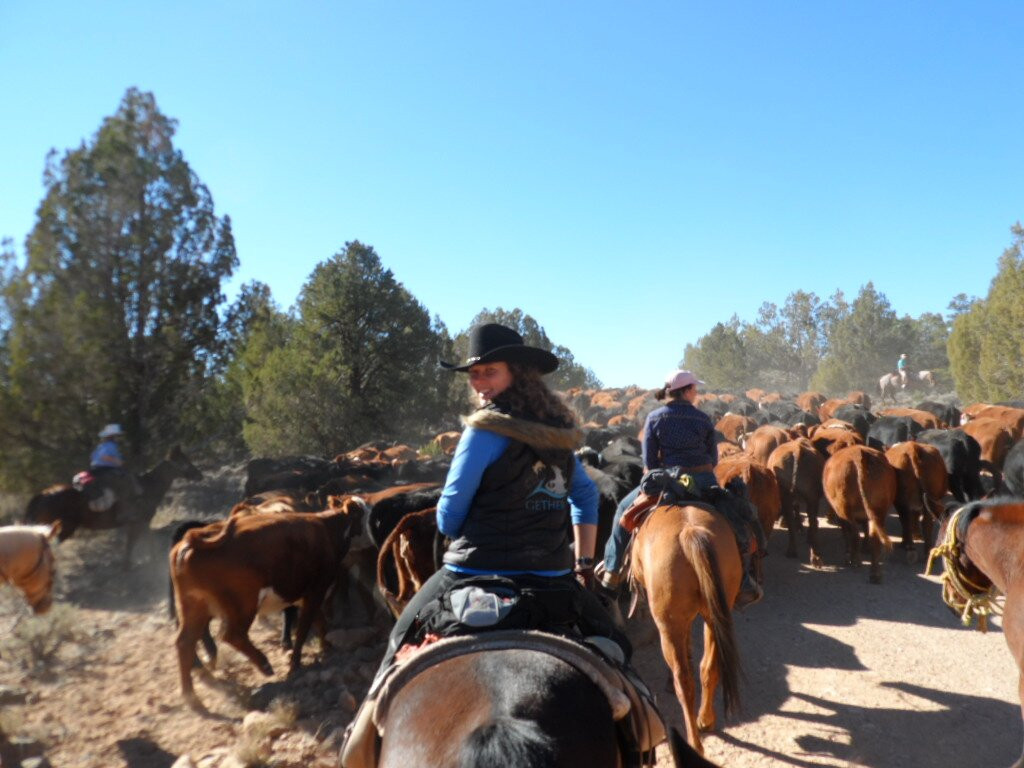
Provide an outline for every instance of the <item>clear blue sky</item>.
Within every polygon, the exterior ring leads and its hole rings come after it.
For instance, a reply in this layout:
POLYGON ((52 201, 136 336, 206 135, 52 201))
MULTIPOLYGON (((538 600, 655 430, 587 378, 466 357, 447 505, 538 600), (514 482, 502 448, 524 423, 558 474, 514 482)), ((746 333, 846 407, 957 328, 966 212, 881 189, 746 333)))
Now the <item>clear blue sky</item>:
POLYGON ((315 265, 355 238, 372 245, 413 295, 457 333, 482 307, 521 307, 608 385, 657 385, 691 342, 734 313, 751 321, 763 300, 781 304, 793 289, 853 295, 870 279, 901 315, 944 310, 954 294, 985 295, 1013 223, 1024 217, 1024 107, 1020 42, 1024 5, 1018 2, 547 2, 59 2, 7 0, 0 4, 0 233, 22 246, 41 196, 44 155, 88 141, 130 85, 153 92, 162 111, 180 122, 176 143, 214 197, 218 213, 231 215, 241 265, 227 292, 254 278, 269 283, 279 304, 288 308, 315 265))

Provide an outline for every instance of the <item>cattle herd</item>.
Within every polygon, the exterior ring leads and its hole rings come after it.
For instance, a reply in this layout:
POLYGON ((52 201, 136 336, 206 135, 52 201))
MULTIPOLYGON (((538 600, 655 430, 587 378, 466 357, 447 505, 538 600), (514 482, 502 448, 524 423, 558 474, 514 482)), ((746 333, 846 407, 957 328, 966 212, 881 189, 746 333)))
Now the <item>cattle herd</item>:
MULTIPOLYGON (((169 555, 173 608, 179 627, 176 643, 183 695, 193 707, 202 708, 190 680, 200 639, 211 666, 216 657, 216 644, 208 632, 212 618, 221 619, 220 639, 240 650, 262 673, 271 674, 268 658, 249 641, 248 630, 256 614, 298 606, 298 615, 288 612, 283 642, 292 648, 291 667, 299 667, 306 634, 316 627, 323 643, 333 607, 343 601, 349 609, 384 627, 437 567, 442 546, 433 514, 459 434, 439 434, 424 451, 393 444, 369 444, 329 460, 307 457, 251 460, 243 497, 223 521, 182 524, 169 555)), ((721 485, 740 477, 766 531, 783 523, 788 557, 806 557, 811 566, 821 566, 818 521, 823 516, 842 529, 849 565, 860 566, 862 546, 870 559, 869 581, 882 582, 882 552, 892 545, 886 526, 889 513, 897 515, 908 561, 923 560, 933 543, 935 524, 948 508, 993 494, 1024 497, 1024 401, 958 407, 929 400, 910 407, 873 408, 868 395, 860 391, 835 399, 813 391, 790 397, 753 388, 744 393, 701 393, 696 404, 715 422, 720 459, 714 471, 721 485)), ((564 394, 583 422, 586 441, 579 458, 601 494, 598 553, 608 535, 617 502, 638 484, 643 472, 639 436, 646 415, 657 405, 652 391, 632 388, 596 391, 572 390, 564 394)))

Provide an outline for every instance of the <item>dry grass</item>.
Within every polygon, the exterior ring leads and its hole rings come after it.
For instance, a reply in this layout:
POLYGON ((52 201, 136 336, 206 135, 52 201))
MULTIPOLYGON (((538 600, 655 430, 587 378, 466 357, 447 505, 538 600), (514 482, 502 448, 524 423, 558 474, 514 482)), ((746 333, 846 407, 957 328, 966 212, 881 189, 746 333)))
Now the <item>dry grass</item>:
POLYGON ((268 765, 273 753, 272 744, 274 739, 283 733, 294 728, 299 712, 298 704, 293 701, 279 698, 272 701, 265 716, 250 723, 244 728, 233 751, 236 758, 249 768, 262 768, 268 765))
POLYGON ((57 659, 58 654, 62 648, 81 639, 80 622, 76 608, 66 603, 56 603, 47 614, 39 616, 27 616, 18 620, 9 633, 0 640, 0 655, 5 659, 14 660, 29 671, 36 671, 53 665, 57 659))

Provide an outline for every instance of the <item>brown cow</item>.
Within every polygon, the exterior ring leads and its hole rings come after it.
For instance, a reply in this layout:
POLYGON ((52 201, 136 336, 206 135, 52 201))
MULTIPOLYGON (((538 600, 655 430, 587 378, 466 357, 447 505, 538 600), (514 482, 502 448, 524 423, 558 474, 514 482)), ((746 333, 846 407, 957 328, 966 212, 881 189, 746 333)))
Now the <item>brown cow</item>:
POLYGON ((736 477, 741 477, 747 486, 750 499, 757 509, 759 518, 766 536, 770 534, 779 517, 781 506, 778 484, 773 473, 763 464, 744 454, 739 454, 721 459, 713 470, 720 486, 725 487, 728 482, 736 477))
POLYGON ((820 407, 827 399, 825 395, 816 391, 808 391, 798 395, 795 400, 796 404, 803 410, 812 413, 817 414, 820 407))
POLYGON ((411 513, 402 518, 384 541, 378 554, 377 565, 377 588, 395 617, 399 615, 404 607, 427 579, 436 571, 437 565, 434 558, 434 545, 437 532, 436 507, 432 507, 411 513), (392 579, 395 586, 394 592, 388 586, 392 579))
POLYGON ((176 644, 183 697, 192 708, 203 708, 194 692, 191 676, 196 644, 214 616, 222 619, 221 638, 243 653, 262 672, 270 676, 272 669, 267 657, 253 645, 247 633, 256 615, 298 603, 301 607, 290 663, 292 671, 301 665, 301 651, 314 619, 319 619, 322 644, 325 627, 321 609, 349 546, 353 514, 366 512, 364 502, 353 496, 342 509, 312 514, 290 513, 240 516, 189 531, 170 551, 169 564, 179 625, 176 644))
POLYGON ((727 440, 739 444, 741 435, 751 432, 756 428, 756 423, 750 418, 739 414, 727 413, 716 423, 715 428, 717 430, 725 436, 727 440))
MULTIPOLYGON (((1015 408, 1004 406, 980 404, 981 407, 972 406, 967 421, 979 418, 991 418, 998 421, 1011 432, 1014 440, 1019 440, 1024 432, 1024 409, 1015 408)), ((966 409, 963 415, 968 416, 966 409)))
POLYGON ((743 449, 738 445, 731 442, 725 441, 717 444, 718 455, 720 459, 743 453, 743 449))
POLYGON ((901 546, 907 553, 908 561, 916 562, 916 553, 913 545, 915 533, 920 533, 922 540, 922 554, 926 557, 933 543, 933 522, 941 517, 945 509, 939 501, 949 492, 948 477, 942 456, 938 449, 930 445, 909 441, 894 445, 885 451, 886 458, 897 472, 897 495, 894 503, 900 518, 903 533, 901 546))
POLYGON ((847 393, 846 401, 850 403, 860 405, 870 411, 871 405, 871 401, 869 395, 863 391, 857 390, 847 393))
POLYGON ((437 448, 441 453, 447 456, 453 455, 461 436, 461 432, 457 431, 448 431, 437 435, 432 439, 431 444, 437 448))
POLYGON ((948 426, 932 413, 912 408, 907 408, 893 407, 881 410, 880 415, 885 416, 905 416, 909 417, 919 424, 925 429, 935 429, 944 428, 948 426))
POLYGON ((860 529, 866 526, 866 536, 871 556, 870 583, 881 583, 881 550, 890 548, 891 542, 885 530, 885 517, 895 501, 897 490, 896 473, 881 451, 860 444, 837 450, 826 462, 823 471, 823 485, 826 498, 839 519, 847 545, 849 561, 852 566, 860 567, 860 529))
POLYGON ((764 425, 756 429, 746 440, 744 446, 745 451, 757 461, 765 465, 771 453, 780 445, 791 440, 789 432, 782 428, 770 425, 764 425))
POLYGON ((752 388, 745 391, 745 396, 752 401, 756 403, 759 403, 766 393, 765 390, 758 388, 752 388))
POLYGON ((982 416, 969 421, 962 427, 963 431, 975 439, 981 447, 980 465, 983 470, 988 470, 992 475, 996 489, 1000 486, 1003 465, 1007 454, 1014 443, 1011 431, 1007 427, 1002 420, 982 416))
POLYGON ((823 422, 831 418, 836 409, 843 405, 849 404, 848 400, 844 398, 830 398, 822 403, 819 407, 817 413, 819 419, 823 422))
POLYGON ((814 431, 810 438, 815 447, 823 456, 828 457, 845 448, 863 444, 863 440, 857 432, 842 428, 832 428, 828 429, 818 429, 814 431))
POLYGON ((808 439, 802 438, 782 444, 772 452, 767 462, 768 467, 776 477, 780 493, 781 515, 786 520, 788 531, 787 557, 797 557, 796 536, 801 525, 798 511, 802 507, 807 518, 808 528, 809 562, 817 568, 822 565, 817 542, 818 520, 817 514, 822 495, 822 475, 825 459, 808 439))

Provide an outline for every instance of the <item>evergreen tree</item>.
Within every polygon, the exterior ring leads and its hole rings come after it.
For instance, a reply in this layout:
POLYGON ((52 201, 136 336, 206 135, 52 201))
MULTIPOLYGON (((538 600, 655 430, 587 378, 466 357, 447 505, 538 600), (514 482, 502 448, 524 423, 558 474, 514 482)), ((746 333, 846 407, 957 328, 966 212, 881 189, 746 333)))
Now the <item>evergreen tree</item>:
POLYGON ((1018 221, 1010 230, 1014 240, 999 259, 998 269, 985 299, 971 303, 955 317, 948 347, 952 371, 958 392, 966 400, 982 400, 992 402, 1009 399, 1020 399, 1024 394, 1024 229, 1018 221))
MULTIPOLYGON (((244 430, 246 442, 254 452, 268 454, 314 453, 327 456, 373 439, 401 439, 415 442, 431 433, 449 417, 445 410, 446 386, 438 385, 444 330, 433 324, 427 311, 383 265, 374 249, 357 241, 346 243, 344 250, 317 266, 305 284, 297 304, 297 317, 281 344, 270 344, 261 363, 242 381, 248 415, 244 430)), ((249 344, 267 344, 270 340, 261 332, 249 344)), ((246 349, 245 357, 252 362, 251 349, 246 349)))
POLYGON ((176 122, 159 112, 153 95, 132 88, 90 141, 60 157, 51 151, 44 176, 46 191, 26 245, 26 260, 20 267, 8 248, 2 286, 3 316, 7 325, 0 402, 0 472, 24 485, 52 481, 84 465, 99 428, 108 421, 120 422, 127 431, 127 454, 137 468, 163 453, 169 444, 194 438, 182 417, 198 405, 217 349, 221 284, 237 264, 229 218, 217 218, 210 193, 173 144, 176 122))

